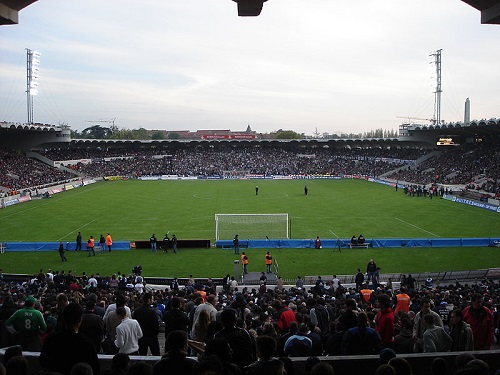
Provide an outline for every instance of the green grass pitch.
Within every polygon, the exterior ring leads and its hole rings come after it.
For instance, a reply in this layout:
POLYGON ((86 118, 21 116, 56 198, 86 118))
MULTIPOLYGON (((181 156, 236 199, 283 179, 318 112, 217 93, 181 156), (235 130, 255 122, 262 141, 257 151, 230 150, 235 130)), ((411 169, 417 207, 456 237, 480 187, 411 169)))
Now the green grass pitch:
MULTIPOLYGON (((288 213, 291 221, 291 237, 297 239, 308 238, 348 238, 361 233, 367 238, 500 237, 500 216, 496 213, 439 199, 408 197, 393 188, 364 181, 344 180, 305 180, 144 181, 131 180, 102 182, 58 194, 49 199, 35 200, 0 211, 0 241, 73 241, 80 230, 84 238, 110 232, 115 240, 147 240, 153 232, 160 240, 166 232, 175 233, 179 239, 215 239, 214 214, 219 213, 288 213), (307 182, 309 194, 305 197, 303 188, 307 182), (259 196, 255 195, 255 185, 259 185, 259 196)), ((341 253, 328 249, 270 249, 280 265, 280 274, 285 278, 294 278, 298 275, 352 274, 358 267, 363 269, 370 258, 374 258, 382 268, 382 272, 422 272, 486 268, 500 266, 500 253, 494 248, 416 248, 412 249, 393 249, 345 250, 341 253)), ((119 271, 129 273, 133 265, 141 264, 147 276, 208 277, 221 277, 233 271, 234 255, 231 250, 209 249, 180 249, 179 254, 150 253, 146 250, 120 251, 88 258, 85 253, 69 253, 65 268, 78 272, 109 274, 119 271)), ((52 252, 8 253, 0 255, 0 267, 6 273, 35 273, 41 268, 61 269, 62 265, 56 251, 52 252)), ((267 249, 249 249, 250 271, 264 271, 264 255, 267 249)))

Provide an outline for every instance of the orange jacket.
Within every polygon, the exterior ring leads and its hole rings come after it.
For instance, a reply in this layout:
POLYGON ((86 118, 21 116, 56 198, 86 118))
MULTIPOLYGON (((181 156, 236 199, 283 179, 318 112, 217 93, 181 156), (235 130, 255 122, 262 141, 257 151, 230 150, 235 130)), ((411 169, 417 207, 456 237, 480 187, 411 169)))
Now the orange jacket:
POLYGON ((207 302, 207 294, 205 290, 198 290, 197 292, 199 293, 201 298, 202 298, 204 302, 207 302))
POLYGON ((112 239, 110 235, 108 234, 106 237, 106 245, 108 246, 112 245, 112 239))
POLYGON ((373 292, 371 289, 361 289, 360 292, 362 296, 363 301, 367 303, 372 303, 370 302, 371 296, 373 292))
POLYGON ((242 254, 241 257, 242 264, 247 265, 249 263, 248 258, 245 254, 242 254))
POLYGON ((396 306, 394 312, 396 314, 400 311, 407 313, 409 312, 410 301, 410 297, 405 293, 400 293, 396 295, 396 306))
POLYGON ((265 259, 265 264, 267 265, 271 265, 272 263, 272 256, 270 254, 266 254, 265 259))

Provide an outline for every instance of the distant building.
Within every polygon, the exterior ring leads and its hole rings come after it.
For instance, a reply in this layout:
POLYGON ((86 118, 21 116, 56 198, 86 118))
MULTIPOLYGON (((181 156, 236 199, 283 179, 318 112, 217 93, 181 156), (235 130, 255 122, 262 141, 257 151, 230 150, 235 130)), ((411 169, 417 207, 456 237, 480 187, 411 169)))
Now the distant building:
POLYGON ((210 140, 222 140, 226 139, 231 140, 250 140, 259 139, 262 137, 250 128, 250 124, 245 131, 232 131, 228 129, 218 130, 198 130, 193 132, 188 130, 151 130, 152 133, 163 133, 166 139, 184 139, 199 140, 203 139, 210 140))

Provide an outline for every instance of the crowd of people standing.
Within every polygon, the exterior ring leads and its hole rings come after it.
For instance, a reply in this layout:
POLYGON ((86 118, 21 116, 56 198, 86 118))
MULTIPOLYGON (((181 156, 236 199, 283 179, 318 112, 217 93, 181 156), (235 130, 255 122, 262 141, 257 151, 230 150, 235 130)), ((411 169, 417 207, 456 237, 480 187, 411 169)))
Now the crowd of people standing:
POLYGON ((240 287, 218 289, 211 279, 199 283, 191 277, 183 288, 175 281, 164 290, 147 289, 140 271, 127 276, 115 275, 108 277, 82 275, 77 277, 71 272, 41 272, 25 285, 1 283, 0 312, 2 346, 18 344, 25 350, 41 350, 40 363, 48 370, 64 373, 63 369, 54 367, 55 346, 65 343, 77 331, 93 344, 82 352, 93 357, 98 353, 136 355, 165 355, 156 369, 165 367, 169 356, 200 356, 197 366, 202 364, 204 356, 214 350, 216 345, 229 345, 234 356, 225 359, 243 370, 256 362, 260 343, 269 349, 266 356, 276 358, 299 357, 389 353, 397 358, 409 353, 486 350, 494 344, 500 311, 500 285, 487 280, 473 285, 417 286, 410 276, 403 278, 401 287, 395 288, 390 284, 382 285, 370 270, 377 269, 375 262, 370 259, 366 273, 359 271, 356 275, 356 287, 345 288, 335 275, 331 280, 318 279, 310 289, 298 277, 297 284, 288 288, 281 286, 260 288, 240 287), (22 323, 28 313, 32 316, 29 332, 22 323), (166 342, 158 342, 159 329, 164 329, 166 342))

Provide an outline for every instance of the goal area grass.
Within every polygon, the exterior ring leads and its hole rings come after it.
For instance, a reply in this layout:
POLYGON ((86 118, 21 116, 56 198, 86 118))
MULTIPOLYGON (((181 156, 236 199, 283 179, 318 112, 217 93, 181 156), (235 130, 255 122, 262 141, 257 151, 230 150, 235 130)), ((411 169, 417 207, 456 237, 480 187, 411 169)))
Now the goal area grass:
MULTIPOLYGON (((330 238, 348 239, 353 235, 363 234, 368 242, 372 238, 441 238, 496 237, 500 236, 500 214, 444 200, 405 196, 402 190, 361 180, 271 180, 105 181, 0 210, 0 242, 29 241, 54 241, 73 242, 80 230, 85 241, 90 235, 98 238, 100 234, 111 233, 114 240, 147 240, 154 232, 159 239, 168 232, 180 239, 209 239, 213 241, 215 237, 215 214, 259 214, 288 213, 290 222, 290 237, 295 239, 330 238), (308 184, 308 195, 304 194, 304 185, 308 184), (258 185, 259 189, 257 196, 254 187, 258 185)), ((369 259, 374 258, 384 273, 430 272, 498 267, 500 263, 500 252, 495 248, 445 248, 359 249, 352 250, 320 249, 244 249, 250 258, 249 271, 265 271, 264 260, 265 251, 270 250, 279 263, 280 275, 286 278, 309 275, 352 274, 359 268, 364 269, 369 259)), ((70 269, 76 274, 97 272, 107 275, 117 272, 130 273, 133 266, 140 263, 146 276, 171 277, 220 277, 233 272, 233 260, 238 259, 231 250, 211 249, 180 249, 178 254, 151 253, 147 250, 118 251, 88 258, 86 253, 69 252, 67 263, 62 264, 57 252, 8 252, 0 255, 0 267, 4 273, 36 273, 41 269, 70 269)), ((267 237, 264 229, 261 238, 267 237)))

